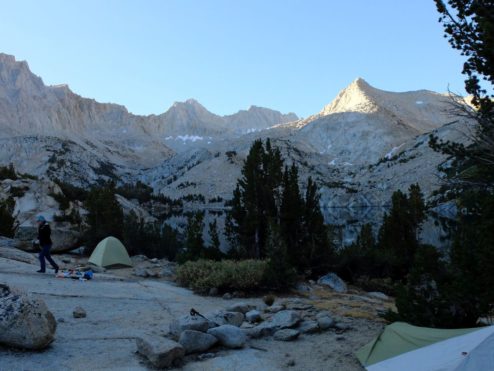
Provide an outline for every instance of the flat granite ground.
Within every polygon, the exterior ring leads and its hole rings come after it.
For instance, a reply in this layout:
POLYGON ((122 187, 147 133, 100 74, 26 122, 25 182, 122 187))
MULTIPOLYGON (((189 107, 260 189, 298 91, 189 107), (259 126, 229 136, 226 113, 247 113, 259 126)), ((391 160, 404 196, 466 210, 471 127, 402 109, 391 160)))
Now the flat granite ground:
MULTIPOLYGON (((36 274, 37 266, 0 257, 0 282, 23 289, 43 299, 57 320, 56 340, 45 350, 40 352, 29 352, 0 348, 0 370, 145 370, 152 369, 146 361, 136 353, 135 337, 143 333, 166 334, 172 319, 188 313, 191 307, 202 313, 207 313, 217 309, 223 309, 233 302, 221 298, 199 296, 184 288, 178 287, 168 281, 137 278, 123 278, 111 273, 95 274, 94 280, 86 281, 58 278, 52 273, 36 274), (73 318, 72 312, 79 305, 88 313, 86 318, 73 318)), ((248 346, 241 350, 215 349, 213 358, 202 360, 190 355, 180 369, 189 371, 210 370, 247 371, 282 370, 287 369, 297 371, 340 370, 344 371, 363 370, 352 353, 372 339, 382 329, 382 323, 365 319, 351 319, 351 330, 339 335, 332 331, 311 335, 305 335, 293 342, 280 342, 269 339, 251 340, 248 346)), ((236 299, 254 304, 261 304, 260 298, 236 299)))

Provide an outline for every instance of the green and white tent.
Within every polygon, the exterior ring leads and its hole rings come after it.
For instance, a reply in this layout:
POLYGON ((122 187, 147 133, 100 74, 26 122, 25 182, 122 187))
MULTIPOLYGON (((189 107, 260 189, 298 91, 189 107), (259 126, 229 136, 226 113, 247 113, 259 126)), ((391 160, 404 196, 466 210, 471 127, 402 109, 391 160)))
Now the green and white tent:
POLYGON ((128 266, 132 267, 132 263, 125 247, 117 238, 110 236, 100 241, 91 255, 88 262, 97 266, 103 267, 118 266, 128 266))
POLYGON ((460 329, 441 329, 418 327, 400 322, 396 322, 386 327, 378 337, 360 349, 356 354, 358 359, 368 371, 454 371, 494 370, 494 326, 480 328, 460 329))

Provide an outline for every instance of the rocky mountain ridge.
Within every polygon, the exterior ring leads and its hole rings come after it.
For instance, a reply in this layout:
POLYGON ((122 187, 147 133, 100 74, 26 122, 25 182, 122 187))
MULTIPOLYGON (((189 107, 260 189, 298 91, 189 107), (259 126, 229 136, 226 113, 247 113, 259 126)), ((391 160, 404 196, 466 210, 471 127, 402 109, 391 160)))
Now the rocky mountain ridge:
MULTIPOLYGON (((280 148, 288 164, 295 162, 299 167, 302 188, 309 176, 315 178, 320 187, 322 207, 339 213, 327 212, 327 222, 337 225, 345 220, 380 221, 380 213, 368 210, 387 206, 393 190, 405 190, 413 183, 419 182, 427 198, 439 187, 441 174, 437 167, 447 159, 428 147, 428 134, 433 131, 442 139, 465 140, 461 132, 470 123, 453 115, 447 95, 423 90, 413 92, 395 93, 376 89, 360 78, 354 81, 318 113, 299 121, 293 113, 285 115, 262 107, 252 107, 233 115, 219 116, 210 112, 195 100, 177 103, 161 115, 139 116, 129 113, 123 106, 101 103, 77 95, 66 86, 46 87, 40 78, 30 72, 26 62, 16 62, 14 57, 0 54, 0 164, 13 163, 19 171, 83 186, 110 179, 129 183, 141 181, 152 186, 154 192, 173 198, 201 195, 207 200, 219 197, 224 200, 230 199, 243 163, 253 140, 269 138, 280 148)), ((207 202, 193 207, 210 207, 207 202)))

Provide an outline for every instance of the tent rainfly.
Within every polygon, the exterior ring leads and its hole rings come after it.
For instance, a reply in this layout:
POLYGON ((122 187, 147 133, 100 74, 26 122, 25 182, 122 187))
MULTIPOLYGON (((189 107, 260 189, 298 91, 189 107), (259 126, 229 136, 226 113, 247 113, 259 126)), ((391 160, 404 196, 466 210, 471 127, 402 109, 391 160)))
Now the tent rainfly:
POLYGON ((418 327, 401 322, 396 322, 386 327, 379 336, 356 352, 357 357, 363 366, 369 371, 414 371, 418 370, 425 371, 455 371, 494 370, 494 326, 464 329, 441 329, 418 327))
POLYGON ((117 238, 110 236, 100 241, 91 255, 88 262, 97 266, 103 267, 118 266, 128 266, 132 267, 132 263, 125 247, 117 238))

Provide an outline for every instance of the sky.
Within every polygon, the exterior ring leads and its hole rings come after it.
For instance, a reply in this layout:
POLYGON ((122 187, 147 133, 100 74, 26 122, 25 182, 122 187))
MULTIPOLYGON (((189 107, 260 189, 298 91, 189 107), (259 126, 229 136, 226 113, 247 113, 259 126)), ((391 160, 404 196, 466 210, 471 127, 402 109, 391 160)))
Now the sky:
POLYGON ((210 111, 219 115, 231 114, 254 105, 278 110, 284 113, 293 112, 302 117, 318 112, 357 77, 361 77, 374 87, 390 91, 407 91, 423 89, 464 94, 462 70, 463 60, 458 51, 452 49, 445 38, 433 0, 125 0, 0 0, 0 52, 13 55, 19 60, 26 60, 32 72, 41 77, 46 85, 67 84, 77 94, 100 101, 125 105, 130 112, 145 115, 163 113, 175 102, 195 98, 210 111))

